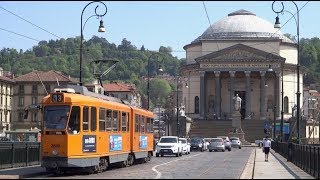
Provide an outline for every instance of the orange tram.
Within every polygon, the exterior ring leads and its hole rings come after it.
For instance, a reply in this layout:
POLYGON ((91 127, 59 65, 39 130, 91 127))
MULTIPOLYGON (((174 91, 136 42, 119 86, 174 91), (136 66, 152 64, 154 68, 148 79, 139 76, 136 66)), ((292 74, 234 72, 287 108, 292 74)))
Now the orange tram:
POLYGON ((41 166, 46 168, 48 172, 60 173, 71 170, 80 168, 88 170, 92 173, 100 172, 106 170, 110 164, 118 163, 124 167, 139 163, 150 161, 153 154, 154 139, 153 132, 153 122, 154 114, 147 110, 131 106, 120 99, 88 91, 86 87, 75 85, 56 86, 53 92, 43 98, 40 109, 43 111, 43 120, 42 141, 41 154, 42 158, 41 162, 41 166))

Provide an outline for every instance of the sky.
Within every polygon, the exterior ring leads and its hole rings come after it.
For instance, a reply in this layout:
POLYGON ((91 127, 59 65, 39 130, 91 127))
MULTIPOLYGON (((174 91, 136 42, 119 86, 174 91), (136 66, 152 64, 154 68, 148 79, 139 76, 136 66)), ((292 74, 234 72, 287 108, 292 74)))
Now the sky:
MULTIPOLYGON (((106 15, 102 17, 106 31, 105 33, 98 32, 99 22, 101 20, 94 17, 88 19, 94 12, 96 6, 99 5, 97 12, 101 14, 105 12, 104 6, 99 3, 93 3, 84 8, 91 1, 0 1, 0 48, 13 48, 25 51, 38 44, 38 42, 44 40, 48 41, 63 38, 73 38, 81 35, 81 14, 83 10, 83 16, 82 20, 83 24, 88 20, 83 30, 84 39, 88 40, 93 36, 103 37, 111 43, 120 44, 124 37, 140 50, 142 44, 147 50, 158 51, 160 46, 171 47, 173 55, 179 58, 185 58, 184 46, 190 43, 198 37, 212 24, 225 17, 230 13, 242 9, 252 12, 257 16, 274 24, 276 16, 272 9, 272 5, 273 1, 103 1, 107 7, 107 11, 106 15)), ((320 10, 320 1, 295 1, 299 9, 302 8, 299 13, 299 30, 300 38, 307 38, 320 37, 320 10)), ((283 14, 279 14, 280 22, 282 26, 281 32, 297 35, 297 25, 291 14, 286 12, 283 14)), ((291 1, 283 1, 284 9, 294 14, 298 11, 291 1)), ((281 10, 281 5, 280 1, 275 1, 274 6, 275 10, 281 10)))

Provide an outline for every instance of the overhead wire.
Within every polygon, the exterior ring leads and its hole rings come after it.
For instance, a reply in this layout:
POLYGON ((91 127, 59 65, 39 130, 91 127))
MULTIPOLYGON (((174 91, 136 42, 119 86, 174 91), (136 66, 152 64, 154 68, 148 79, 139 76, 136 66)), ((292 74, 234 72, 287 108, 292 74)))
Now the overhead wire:
MULTIPOLYGON (((0 8, 1 8, 22 19, 39 28, 57 37, 62 39, 62 38, 36 25, 29 21, 28 21, 21 17, 4 8, 0 6, 0 8)), ((24 37, 35 41, 39 42, 41 41, 34 38, 21 34, 5 29, 0 27, 1 30, 8 32, 24 37)), ((274 49, 274 50, 278 50, 276 48, 270 45, 265 42, 261 42, 259 43, 248 45, 250 47, 255 47, 255 46, 264 44, 274 49)), ((283 26, 282 26, 274 33, 270 36, 272 37, 282 28, 298 13, 297 11, 292 17, 285 22, 283 26)), ((212 31, 213 33, 213 31, 209 17, 204 0, 203 2, 204 8, 206 13, 209 24, 212 31)), ((307 1, 299 10, 299 12, 306 6, 310 1, 307 1)), ((185 53, 185 51, 183 50, 173 50, 170 52, 181 52, 185 53)), ((191 52, 215 52, 213 51, 188 51, 191 52)), ((127 51, 140 51, 138 50, 124 50, 127 51)), ((158 51, 156 50, 148 50, 151 51, 158 51)), ((219 51, 219 46, 217 43, 217 45, 219 51)))
MULTIPOLYGON (((211 29, 212 33, 214 33, 214 31, 211 24, 208 13, 206 7, 205 3, 203 0, 203 4, 206 15, 209 23, 209 25, 211 29)), ((216 44, 219 51, 220 49, 218 43, 216 41, 216 44)))
POLYGON ((35 26, 44 31, 56 37, 61 39, 62 38, 52 33, 37 25, 31 22, 16 14, 8 10, 3 7, 0 6, 0 8, 6 11, 19 18, 33 25, 34 26, 35 26))
POLYGON ((0 27, 1 30, 15 34, 21 36, 35 41, 40 42, 40 41, 31 37, 29 37, 25 35, 14 32, 0 27))

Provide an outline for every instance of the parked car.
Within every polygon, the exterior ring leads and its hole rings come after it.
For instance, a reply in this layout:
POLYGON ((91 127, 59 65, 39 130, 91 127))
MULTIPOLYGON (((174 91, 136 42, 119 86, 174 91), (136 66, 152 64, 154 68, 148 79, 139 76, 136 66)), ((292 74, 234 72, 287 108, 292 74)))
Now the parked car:
POLYGON ((190 144, 187 140, 186 138, 179 138, 179 141, 181 141, 182 150, 183 154, 190 154, 190 148, 191 148, 190 144))
POLYGON ((162 158, 165 155, 176 155, 176 157, 181 156, 182 156, 182 149, 181 142, 177 136, 162 136, 158 142, 155 149, 156 153, 156 157, 159 157, 159 154, 162 158))
POLYGON ((239 138, 237 137, 230 137, 231 143, 231 147, 233 147, 241 149, 242 145, 242 144, 239 138))
POLYGON ((226 148, 225 149, 225 144, 223 139, 221 138, 212 138, 210 143, 208 147, 208 148, 210 152, 214 151, 218 151, 220 150, 224 152, 226 148))
POLYGON ((191 146, 191 151, 194 150, 200 150, 202 152, 207 150, 207 148, 206 143, 205 143, 203 138, 191 138, 190 144, 191 146))
POLYGON ((230 140, 228 136, 219 136, 216 138, 222 138, 224 140, 225 148, 229 150, 227 151, 231 151, 231 144, 230 140))
POLYGON ((208 147, 212 139, 213 138, 204 138, 206 149, 208 149, 208 147))

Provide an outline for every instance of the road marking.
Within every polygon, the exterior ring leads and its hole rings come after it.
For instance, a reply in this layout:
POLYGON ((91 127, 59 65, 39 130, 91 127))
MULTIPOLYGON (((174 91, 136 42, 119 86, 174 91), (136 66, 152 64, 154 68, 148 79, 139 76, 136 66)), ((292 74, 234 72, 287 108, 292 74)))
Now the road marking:
POLYGON ((195 157, 196 156, 201 155, 199 154, 195 154, 197 155, 190 156, 184 157, 186 158, 181 158, 171 161, 161 164, 157 165, 153 167, 152 166, 152 170, 156 172, 157 173, 157 177, 156 175, 155 179, 159 179, 161 176, 161 172, 157 171, 156 168, 160 166, 168 164, 176 161, 183 160, 187 158, 195 157))

